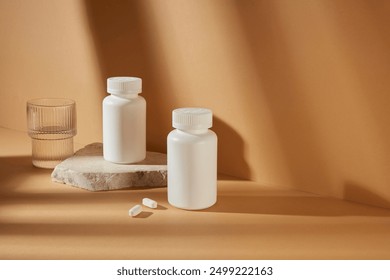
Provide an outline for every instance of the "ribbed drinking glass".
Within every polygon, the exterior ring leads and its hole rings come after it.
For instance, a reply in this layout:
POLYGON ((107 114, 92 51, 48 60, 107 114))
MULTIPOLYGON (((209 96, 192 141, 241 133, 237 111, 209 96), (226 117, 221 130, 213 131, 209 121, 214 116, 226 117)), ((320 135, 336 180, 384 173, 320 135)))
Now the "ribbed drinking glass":
POLYGON ((42 98, 27 101, 27 115, 28 133, 32 140, 32 162, 34 166, 42 168, 53 168, 60 162, 73 155, 74 151, 73 144, 73 137, 77 134, 76 121, 76 105, 74 101, 69 99, 51 98, 42 98))

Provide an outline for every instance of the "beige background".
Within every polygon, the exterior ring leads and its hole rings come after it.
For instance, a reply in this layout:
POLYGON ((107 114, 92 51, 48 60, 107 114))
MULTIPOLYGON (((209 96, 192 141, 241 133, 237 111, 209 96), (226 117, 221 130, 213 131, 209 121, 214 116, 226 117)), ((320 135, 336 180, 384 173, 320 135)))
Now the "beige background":
POLYGON ((25 130, 25 103, 29 98, 44 97, 68 97, 76 100, 78 108, 78 134, 76 141, 84 144, 101 140, 101 102, 105 95, 105 79, 110 76, 127 75, 143 77, 144 95, 148 103, 148 150, 165 151, 166 136, 171 129, 170 120, 172 108, 187 106, 201 106, 213 109, 215 116, 214 129, 219 137, 219 172, 255 181, 262 185, 296 189, 390 208, 390 109, 390 1, 320 1, 280 1, 169 0, 165 1, 79 1, 62 0, 10 1, 0 0, 0 127, 25 130))

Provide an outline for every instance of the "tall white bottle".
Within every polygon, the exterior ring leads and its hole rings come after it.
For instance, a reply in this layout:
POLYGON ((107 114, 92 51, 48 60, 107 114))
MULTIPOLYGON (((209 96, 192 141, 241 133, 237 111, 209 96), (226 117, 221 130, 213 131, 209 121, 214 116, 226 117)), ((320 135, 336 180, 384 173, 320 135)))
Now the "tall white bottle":
POLYGON ((178 208, 190 210, 198 210, 208 208, 217 202, 217 137, 215 133, 207 128, 212 127, 212 110, 201 108, 182 108, 173 110, 172 117, 172 124, 175 129, 168 134, 167 142, 168 174, 168 200, 170 204, 178 208))
POLYGON ((113 77, 107 79, 107 92, 112 94, 103 99, 103 156, 105 160, 115 163, 122 164, 126 164, 135 163, 143 160, 146 156, 146 102, 144 98, 138 95, 142 90, 142 79, 134 77, 113 77))

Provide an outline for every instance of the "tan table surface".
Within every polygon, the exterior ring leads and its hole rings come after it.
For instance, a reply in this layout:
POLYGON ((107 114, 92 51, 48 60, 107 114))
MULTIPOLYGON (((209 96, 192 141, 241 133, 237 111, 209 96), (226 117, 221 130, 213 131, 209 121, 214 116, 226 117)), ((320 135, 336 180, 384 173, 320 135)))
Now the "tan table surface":
POLYGON ((0 259, 7 259, 390 259, 390 210, 322 197, 306 193, 263 186, 257 183, 226 178, 218 181, 218 203, 209 209, 201 211, 186 211, 173 208, 167 203, 166 188, 127 190, 94 193, 68 186, 51 182, 50 171, 36 168, 31 165, 30 140, 24 133, 0 128, 0 259), (161 206, 157 210, 147 209, 139 218, 128 217, 128 209, 141 202, 143 197, 149 197, 158 201, 161 206))

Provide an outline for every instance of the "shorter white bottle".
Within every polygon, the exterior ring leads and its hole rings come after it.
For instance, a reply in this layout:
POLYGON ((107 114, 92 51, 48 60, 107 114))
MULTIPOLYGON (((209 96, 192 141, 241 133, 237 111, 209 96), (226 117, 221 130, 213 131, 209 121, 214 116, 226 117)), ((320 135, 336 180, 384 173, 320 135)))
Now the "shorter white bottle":
POLYGON ((175 129, 169 133, 167 140, 168 189, 168 202, 175 207, 190 210, 198 210, 207 208, 215 204, 217 200, 217 137, 215 133, 207 128, 212 127, 212 111, 204 108, 182 108, 173 110, 172 117, 172 124, 175 129))
POLYGON ((113 77, 107 79, 107 92, 112 94, 103 99, 103 156, 105 160, 115 163, 122 164, 126 164, 135 163, 144 160, 146 156, 146 102, 144 98, 138 95, 142 90, 142 79, 134 77, 113 77))

